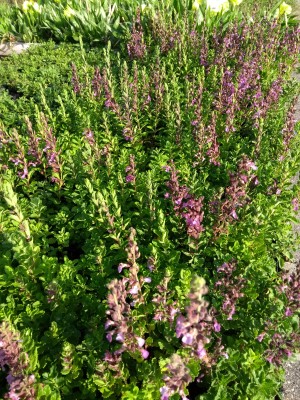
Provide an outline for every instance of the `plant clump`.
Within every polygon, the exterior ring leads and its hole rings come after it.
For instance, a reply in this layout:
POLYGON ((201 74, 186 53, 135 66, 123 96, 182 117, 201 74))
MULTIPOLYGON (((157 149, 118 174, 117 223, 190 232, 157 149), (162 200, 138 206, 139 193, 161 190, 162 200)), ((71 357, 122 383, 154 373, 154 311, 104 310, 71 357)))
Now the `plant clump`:
MULTIPOLYGON (((0 395, 9 399, 143 399, 160 400, 193 399, 276 398, 283 380, 283 362, 299 349, 299 264, 294 273, 287 275, 283 263, 291 257, 295 240, 292 230, 299 204, 299 185, 289 183, 299 167, 299 125, 293 117, 299 86, 292 84, 291 75, 299 57, 300 29, 284 4, 266 13, 243 11, 241 1, 226 2, 192 2, 177 1, 159 6, 154 1, 133 9, 125 7, 123 34, 118 34, 117 23, 109 30, 118 40, 109 41, 98 51, 85 49, 88 32, 78 46, 57 48, 49 44, 1 63, 6 87, 0 90, 0 321, 0 395), (34 56, 53 63, 46 77, 38 69, 34 56), (12 85, 18 92, 18 99, 11 100, 12 85), (5 69, 14 72, 15 84, 5 73, 5 69), (30 73, 34 74, 35 81, 29 84, 30 73)), ((43 12, 36 10, 33 1, 20 11, 30 18, 38 12, 41 19, 48 4, 37 3, 43 12)), ((64 18, 79 18, 79 10, 71 2, 64 18)), ((111 25, 119 7, 109 3, 111 25)), ((52 6, 58 9, 63 1, 52 6)))

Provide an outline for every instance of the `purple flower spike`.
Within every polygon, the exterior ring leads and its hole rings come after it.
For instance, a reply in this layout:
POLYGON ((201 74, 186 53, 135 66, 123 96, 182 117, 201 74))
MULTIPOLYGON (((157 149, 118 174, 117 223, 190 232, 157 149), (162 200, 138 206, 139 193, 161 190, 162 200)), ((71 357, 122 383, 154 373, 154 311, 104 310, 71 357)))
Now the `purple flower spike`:
POLYGON ((125 168, 125 172, 127 173, 130 172, 126 177, 125 179, 127 183, 135 183, 136 177, 135 163, 135 159, 134 155, 131 154, 130 157, 130 161, 129 165, 125 168))
POLYGON ((257 170, 258 168, 255 164, 255 163, 250 160, 246 161, 246 166, 250 167, 252 170, 257 170))
POLYGON ((32 400, 36 399, 36 394, 33 385, 35 381, 35 376, 25 374, 29 364, 29 359, 27 354, 21 351, 19 343, 23 341, 19 340, 18 335, 11 331, 9 325, 4 322, 0 326, 0 367, 4 373, 7 371, 6 382, 7 380, 9 392, 5 394, 3 398, 8 399, 19 400, 23 399, 32 400))
POLYGON ((128 53, 131 58, 136 58, 138 59, 143 58, 146 52, 146 46, 144 43, 144 38, 143 29, 141 23, 140 10, 138 10, 135 22, 134 22, 130 40, 127 46, 128 53))
POLYGON ((128 135, 124 136, 124 137, 126 141, 131 141, 134 139, 130 136, 126 136, 128 135))
POLYGON ((152 272, 155 270, 155 258, 151 256, 151 258, 150 256, 147 262, 147 266, 151 273, 152 272))
POLYGON ((214 227, 214 231, 215 237, 228 232, 229 224, 239 219, 237 209, 242 207, 249 203, 251 199, 247 195, 247 191, 248 187, 258 184, 258 180, 256 179, 256 175, 252 173, 256 166, 251 160, 244 156, 238 166, 238 171, 234 173, 230 173, 230 185, 225 190, 225 197, 223 201, 216 199, 212 202, 213 211, 217 216, 217 221, 214 227))
POLYGON ((101 93, 102 79, 99 68, 97 66, 94 71, 94 77, 92 81, 92 86, 94 97, 100 97, 101 93))
MULTIPOLYGON (((273 334, 271 341, 268 348, 265 352, 265 359, 269 362, 277 366, 278 367, 282 365, 284 361, 294 353, 299 351, 299 345, 300 337, 299 333, 292 332, 288 337, 280 333, 273 334)), ((269 326, 272 330, 276 327, 269 326)))
POLYGON ((163 378, 166 385, 160 388, 161 400, 167 400, 174 394, 179 394, 181 397, 181 399, 187 399, 184 392, 189 383, 193 380, 191 379, 190 371, 186 365, 186 360, 182 359, 180 356, 175 353, 171 356, 170 362, 168 366, 168 371, 169 371, 168 375, 163 378))
MULTIPOLYGON (((53 174, 61 174, 62 165, 60 159, 60 153, 62 152, 57 150, 57 140, 53 133, 53 129, 48 125, 48 122, 44 114, 41 114, 41 123, 43 127, 43 131, 42 134, 46 144, 43 150, 46 155, 47 161, 47 167, 52 169, 53 174)), ((57 183, 62 183, 59 179, 57 183)), ((57 177, 52 177, 55 178, 57 181, 57 177)))
POLYGON ((170 291, 168 289, 168 283, 171 278, 165 277, 162 283, 157 287, 159 294, 156 294, 152 301, 156 305, 156 309, 155 314, 153 318, 156 321, 161 321, 168 322, 172 326, 174 321, 175 316, 178 312, 178 308, 174 308, 177 304, 177 302, 172 301, 172 304, 169 300, 170 291))
POLYGON ((171 197, 175 213, 177 216, 181 216, 185 221, 188 236, 198 240, 200 234, 205 230, 202 223, 204 218, 203 203, 203 197, 196 199, 190 194, 189 189, 185 186, 180 186, 179 183, 176 169, 173 161, 171 159, 171 178, 166 184, 170 192, 164 196, 167 198, 171 197))
POLYGON ((175 318, 174 317, 179 311, 179 310, 172 307, 171 306, 170 313, 171 318, 175 318))
POLYGON ((182 337, 182 342, 184 346, 190 348, 191 356, 195 356, 204 360, 204 362, 210 365, 212 360, 208 357, 204 346, 209 343, 214 329, 213 321, 216 321, 212 314, 214 312, 208 309, 208 302, 202 297, 207 293, 208 289, 203 278, 196 277, 192 284, 191 291, 189 295, 190 303, 186 308, 186 317, 182 315, 179 315, 176 322, 176 335, 178 338, 182 337))
POLYGON ((236 311, 235 307, 238 299, 244 296, 244 294, 242 291, 245 285, 245 279, 236 275, 236 278, 233 274, 236 268, 236 263, 234 260, 233 262, 224 264, 217 269, 218 274, 223 275, 215 284, 216 289, 223 298, 222 311, 227 316, 227 320, 231 320, 236 311))
POLYGON ((285 317, 288 317, 298 313, 300 308, 300 262, 296 267, 295 271, 288 275, 285 272, 282 277, 282 283, 277 289, 280 295, 284 294, 285 300, 286 308, 284 313, 285 317))

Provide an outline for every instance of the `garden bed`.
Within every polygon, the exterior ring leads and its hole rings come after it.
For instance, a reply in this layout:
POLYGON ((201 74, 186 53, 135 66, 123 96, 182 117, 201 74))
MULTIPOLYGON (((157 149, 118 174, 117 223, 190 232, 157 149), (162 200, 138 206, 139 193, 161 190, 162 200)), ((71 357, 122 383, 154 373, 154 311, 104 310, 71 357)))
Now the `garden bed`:
POLYGON ((292 223, 298 221, 299 185, 290 186, 290 181, 299 169, 299 126, 293 119, 299 88, 291 83, 290 75, 297 61, 299 46, 299 29, 285 12, 268 16, 241 14, 237 6, 216 12, 201 5, 186 13, 177 1, 173 16, 183 11, 184 18, 167 18, 173 13, 145 11, 132 17, 130 34, 120 39, 113 52, 109 44, 102 49, 86 51, 82 40, 79 46, 49 44, 30 49, 24 54, 1 60, 0 125, 1 190, 0 211, 0 233, 3 250, 0 256, 1 365, 4 369, 0 376, 1 396, 44 399, 180 399, 275 399, 279 393, 284 374, 282 366, 288 356, 299 349, 299 270, 287 277, 284 262, 291 259, 294 242, 292 223))

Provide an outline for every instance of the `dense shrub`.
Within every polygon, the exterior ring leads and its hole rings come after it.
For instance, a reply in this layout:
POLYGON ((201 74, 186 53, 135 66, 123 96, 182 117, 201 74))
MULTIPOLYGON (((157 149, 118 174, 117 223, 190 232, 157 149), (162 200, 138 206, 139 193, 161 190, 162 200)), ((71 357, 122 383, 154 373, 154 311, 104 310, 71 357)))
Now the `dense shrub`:
MULTIPOLYGON (((32 112, 16 130, 11 122, 1 128, 0 222, 2 250, 0 256, 0 319, 4 321, 0 330, 0 364, 3 368, 0 378, 6 398, 71 399, 166 399, 170 398, 229 399, 272 399, 279 392, 283 361, 299 347, 299 270, 288 277, 283 269, 284 261, 290 258, 294 240, 291 227, 298 205, 299 187, 289 183, 299 164, 299 139, 293 115, 298 88, 289 81, 299 50, 299 27, 290 28, 276 19, 265 18, 243 23, 230 22, 221 30, 205 24, 195 25, 193 12, 178 22, 158 14, 147 25, 138 11, 129 40, 120 43, 120 52, 112 52, 109 44, 102 52, 99 64, 92 71, 87 62, 72 63, 58 102, 47 89, 37 98, 34 115, 25 97, 37 89, 24 86, 23 102, 32 112)), ((82 60, 89 58, 82 49, 82 60)))
POLYGON ((51 42, 46 43, 48 44, 32 46, 29 50, 24 53, 1 59, 0 66, 0 73, 1 77, 0 88, 1 93, 0 100, 0 118, 6 127, 16 127, 21 125, 24 121, 24 115, 30 116, 35 114, 37 105, 43 104, 45 97, 47 100, 47 106, 52 110, 56 109, 61 102, 61 94, 65 91, 70 91, 70 84, 72 77, 72 72, 71 67, 72 63, 76 64, 78 68, 84 67, 91 73, 96 65, 102 65, 102 50, 95 48, 91 49, 83 56, 80 45, 62 44, 58 46, 51 42))

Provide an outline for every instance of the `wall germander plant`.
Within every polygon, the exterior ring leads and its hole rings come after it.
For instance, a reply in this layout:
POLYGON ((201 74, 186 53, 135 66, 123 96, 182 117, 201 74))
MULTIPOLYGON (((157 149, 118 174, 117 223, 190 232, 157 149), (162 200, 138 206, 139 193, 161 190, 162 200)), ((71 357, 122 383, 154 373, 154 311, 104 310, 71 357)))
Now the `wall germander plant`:
MULTIPOLYGON (((290 75, 299 53, 299 27, 286 25, 283 16, 268 18, 254 15, 252 21, 232 19, 222 31, 203 21, 199 24, 192 9, 176 22, 164 13, 148 14, 138 9, 128 37, 120 42, 120 51, 115 53, 109 45, 103 50, 100 63, 91 69, 85 62, 70 65, 70 84, 61 92, 59 102, 52 102, 45 90, 34 107, 35 113, 25 117, 20 126, 0 126, 0 235, 2 250, 0 256, 0 334, 1 396, 10 399, 204 399, 272 399, 278 394, 283 376, 282 363, 299 348, 299 269, 288 275, 282 266, 290 258, 294 241, 291 226, 299 206, 299 186, 289 184, 299 165, 299 126, 293 116, 299 87, 291 85, 290 75)), ((82 48, 82 60, 87 59, 82 48)))

